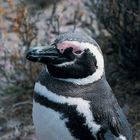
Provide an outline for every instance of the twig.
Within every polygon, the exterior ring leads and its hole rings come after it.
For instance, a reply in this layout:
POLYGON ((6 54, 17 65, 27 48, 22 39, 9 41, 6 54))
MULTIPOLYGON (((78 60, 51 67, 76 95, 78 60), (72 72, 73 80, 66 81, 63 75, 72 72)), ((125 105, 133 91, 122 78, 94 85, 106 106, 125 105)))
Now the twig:
POLYGON ((32 105, 32 102, 28 101, 22 101, 24 102, 20 102, 13 105, 12 107, 15 108, 19 106, 28 104, 32 105))

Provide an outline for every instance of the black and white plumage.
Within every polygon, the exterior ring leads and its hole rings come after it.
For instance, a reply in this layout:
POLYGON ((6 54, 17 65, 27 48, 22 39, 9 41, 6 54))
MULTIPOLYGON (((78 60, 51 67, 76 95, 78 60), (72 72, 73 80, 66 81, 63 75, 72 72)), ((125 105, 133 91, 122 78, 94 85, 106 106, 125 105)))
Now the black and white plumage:
POLYGON ((132 140, 132 134, 130 126, 116 99, 112 93, 112 91, 109 85, 106 80, 104 70, 104 61, 102 53, 97 43, 93 39, 88 36, 84 34, 74 33, 64 33, 66 34, 59 35, 49 48, 47 47, 39 48, 41 47, 34 48, 29 51, 27 55, 27 59, 34 62, 41 62, 47 66, 40 74, 35 84, 35 90, 33 108, 33 119, 36 130, 37 136, 39 140, 132 140))

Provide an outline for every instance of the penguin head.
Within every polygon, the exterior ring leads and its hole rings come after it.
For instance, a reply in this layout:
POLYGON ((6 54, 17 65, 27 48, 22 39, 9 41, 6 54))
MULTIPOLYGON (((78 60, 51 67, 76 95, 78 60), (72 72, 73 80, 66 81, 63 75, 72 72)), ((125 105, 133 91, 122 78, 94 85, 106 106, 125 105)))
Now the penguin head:
POLYGON ((59 78, 67 80, 82 79, 88 78, 91 82, 93 81, 97 81, 103 75, 104 71, 104 63, 102 53, 96 41, 89 37, 88 35, 80 33, 73 33, 69 32, 71 33, 66 33, 58 36, 48 48, 48 46, 44 47, 35 47, 28 52, 26 58, 31 61, 35 62, 39 62, 44 64, 47 65, 48 70, 51 75, 57 78, 59 78))

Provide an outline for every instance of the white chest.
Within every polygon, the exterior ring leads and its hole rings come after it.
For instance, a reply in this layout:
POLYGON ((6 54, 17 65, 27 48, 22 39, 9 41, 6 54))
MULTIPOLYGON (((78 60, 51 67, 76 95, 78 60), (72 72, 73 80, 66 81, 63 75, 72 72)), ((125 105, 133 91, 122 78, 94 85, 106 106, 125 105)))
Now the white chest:
POLYGON ((47 108, 34 101, 33 102, 33 120, 35 127, 38 140, 74 140, 74 139, 71 135, 68 129, 66 128, 65 123, 67 121, 66 119, 62 120, 61 117, 63 115, 49 108, 47 108))

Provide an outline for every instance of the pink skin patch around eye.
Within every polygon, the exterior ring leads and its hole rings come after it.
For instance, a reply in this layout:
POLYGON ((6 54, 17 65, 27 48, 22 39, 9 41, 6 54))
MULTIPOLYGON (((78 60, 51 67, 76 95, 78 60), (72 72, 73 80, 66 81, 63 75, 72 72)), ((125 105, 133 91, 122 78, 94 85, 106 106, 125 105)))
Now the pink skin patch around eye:
POLYGON ((81 51, 82 53, 83 49, 78 46, 75 45, 71 43, 65 42, 62 43, 58 44, 57 48, 58 48, 59 51, 63 54, 66 49, 69 48, 73 48, 73 53, 75 53, 79 51, 80 52, 81 51))

